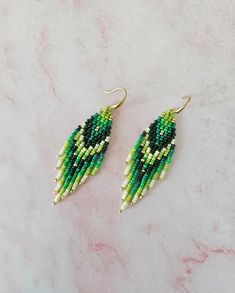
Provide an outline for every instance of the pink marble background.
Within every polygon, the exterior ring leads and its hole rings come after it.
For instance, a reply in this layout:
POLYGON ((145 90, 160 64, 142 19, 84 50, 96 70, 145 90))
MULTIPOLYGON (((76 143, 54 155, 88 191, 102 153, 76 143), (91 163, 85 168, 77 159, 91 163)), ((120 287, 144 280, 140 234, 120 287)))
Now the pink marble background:
POLYGON ((235 293, 235 283, 235 95, 235 2, 231 0, 220 1, 152 0, 107 1, 59 0, 0 0, 0 175, 0 293, 124 293, 235 293), (127 87, 129 93, 128 102, 114 113, 114 124, 111 141, 103 167, 98 175, 83 186, 70 198, 54 207, 50 206, 53 196, 56 155, 65 139, 75 127, 101 107, 118 100, 119 95, 104 96, 102 91, 121 86, 127 87), (142 130, 150 124, 163 110, 181 105, 181 95, 192 94, 192 103, 177 119, 177 151, 166 179, 160 184, 141 202, 121 215, 117 212, 120 206, 122 176, 126 155, 142 130))

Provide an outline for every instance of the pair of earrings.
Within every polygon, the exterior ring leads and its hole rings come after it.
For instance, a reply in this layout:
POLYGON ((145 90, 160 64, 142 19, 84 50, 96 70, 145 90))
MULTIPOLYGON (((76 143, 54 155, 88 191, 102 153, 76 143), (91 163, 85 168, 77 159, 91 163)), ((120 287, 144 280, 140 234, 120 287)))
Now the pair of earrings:
MULTIPOLYGON (((118 88, 105 92, 108 94, 121 90, 124 94, 122 100, 117 104, 105 107, 85 121, 86 122, 77 127, 68 138, 59 153, 59 159, 56 168, 59 171, 56 177, 57 185, 54 191, 56 195, 53 204, 57 204, 61 200, 65 198, 71 193, 75 191, 79 185, 83 184, 89 177, 93 177, 98 171, 103 161, 109 143, 112 124, 112 111, 121 106, 125 101, 127 97, 127 92, 125 88, 118 88)), ((125 180, 122 186, 123 192, 120 213, 130 204, 135 204, 139 198, 143 198, 148 190, 153 187, 156 181, 164 179, 166 173, 171 162, 175 147, 176 128, 175 115, 179 113, 184 109, 192 98, 188 96, 183 98, 187 99, 186 103, 182 106, 176 109, 171 109, 161 114, 139 137, 136 143, 130 151, 126 161, 126 168, 124 172, 125 180)))

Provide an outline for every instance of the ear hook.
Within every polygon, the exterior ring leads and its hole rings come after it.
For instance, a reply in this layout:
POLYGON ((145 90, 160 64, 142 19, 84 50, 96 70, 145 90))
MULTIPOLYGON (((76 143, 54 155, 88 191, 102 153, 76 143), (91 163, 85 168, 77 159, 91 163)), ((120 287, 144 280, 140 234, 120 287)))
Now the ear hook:
POLYGON ((127 91, 126 89, 121 87, 122 88, 116 88, 112 90, 104 92, 106 93, 104 94, 110 94, 120 90, 124 92, 124 96, 120 102, 116 104, 109 106, 110 109, 116 109, 122 105, 125 101, 127 97, 127 91))
POLYGON ((190 96, 185 96, 181 98, 183 99, 187 99, 186 103, 182 106, 178 108, 173 110, 175 114, 177 114, 181 112, 188 104, 190 102, 191 98, 190 96))

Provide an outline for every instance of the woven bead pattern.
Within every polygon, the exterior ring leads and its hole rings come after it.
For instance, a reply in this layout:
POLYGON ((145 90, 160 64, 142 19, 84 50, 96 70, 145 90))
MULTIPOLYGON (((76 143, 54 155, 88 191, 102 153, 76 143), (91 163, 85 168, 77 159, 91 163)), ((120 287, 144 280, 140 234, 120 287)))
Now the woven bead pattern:
POLYGON ((78 185, 82 184, 90 177, 94 176, 99 169, 103 161, 105 152, 106 152, 109 142, 112 125, 112 115, 109 107, 102 108, 99 113, 96 113, 92 116, 84 123, 75 129, 66 141, 59 153, 59 160, 56 167, 58 169, 58 173, 56 177, 57 185, 54 192, 56 196, 53 202, 55 204, 66 197, 71 193, 75 191, 78 185))
POLYGON ((174 155, 176 130, 175 126, 174 111, 171 109, 160 116, 142 133, 134 146, 131 150, 126 161, 127 165, 124 174, 126 178, 122 188, 123 190, 121 212, 130 204, 135 204, 139 198, 143 198, 148 190, 153 187, 156 181, 164 178, 172 159, 173 153, 174 155))

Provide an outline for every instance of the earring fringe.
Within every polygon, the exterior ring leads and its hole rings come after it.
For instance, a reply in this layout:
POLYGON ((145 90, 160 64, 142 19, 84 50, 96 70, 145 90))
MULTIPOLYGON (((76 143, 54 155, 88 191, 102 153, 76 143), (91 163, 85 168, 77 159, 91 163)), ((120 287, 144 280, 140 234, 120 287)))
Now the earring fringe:
POLYGON ((105 153, 109 144, 109 140, 112 126, 112 116, 110 107, 102 108, 99 113, 96 113, 84 123, 76 128, 66 141, 60 151, 58 156, 59 158, 56 167, 58 171, 56 178, 57 185, 54 191, 56 195, 53 204, 56 204, 63 199, 76 190, 78 186, 84 183, 89 177, 93 177, 98 171, 103 161, 105 153))
POLYGON ((175 121, 175 113, 173 109, 171 109, 160 116, 141 134, 135 145, 131 150, 126 161, 127 165, 124 173, 125 177, 125 180, 122 186, 123 191, 122 200, 122 204, 120 210, 121 213, 127 208, 129 204, 135 204, 139 199, 144 197, 148 190, 154 186, 157 180, 163 180, 170 164, 174 153, 175 147, 176 128, 175 121))

